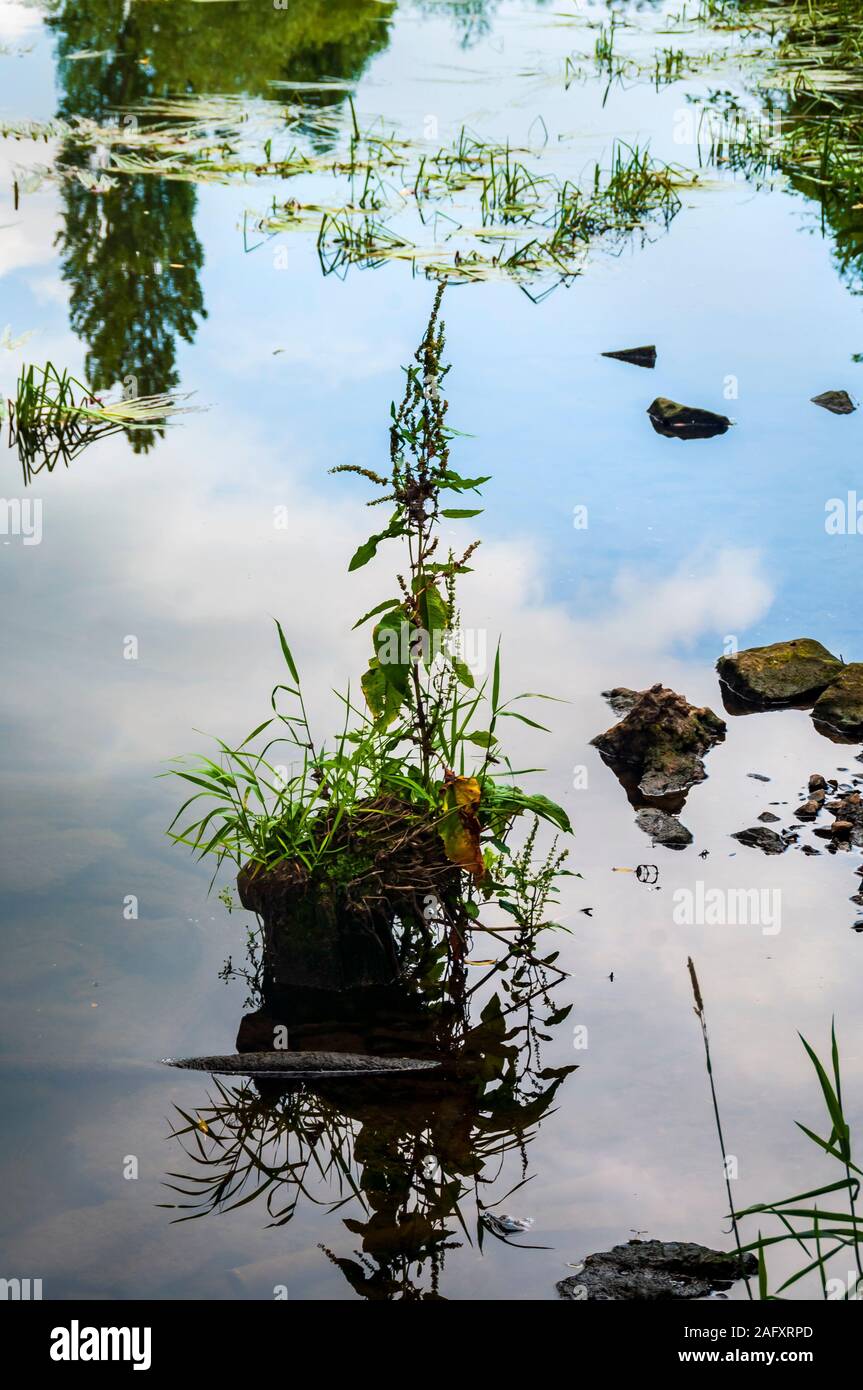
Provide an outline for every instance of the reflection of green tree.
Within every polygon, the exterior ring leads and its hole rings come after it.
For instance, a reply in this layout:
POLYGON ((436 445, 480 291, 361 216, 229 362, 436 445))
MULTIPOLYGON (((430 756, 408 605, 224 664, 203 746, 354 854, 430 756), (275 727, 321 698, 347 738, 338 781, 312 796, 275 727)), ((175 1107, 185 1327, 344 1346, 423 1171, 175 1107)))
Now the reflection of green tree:
MULTIPOLYGON (((191 93, 269 93, 269 81, 356 77, 372 53, 387 43, 387 19, 393 7, 373 0, 293 0, 288 10, 276 10, 268 0, 202 5, 179 0, 130 5, 121 0, 65 0, 52 6, 49 21, 57 37, 59 78, 64 90, 59 113, 65 118, 82 115, 103 123, 116 118, 116 109, 158 97, 191 93), (76 59, 81 52, 98 55, 76 59)), ((123 176, 116 187, 96 195, 74 179, 65 185, 66 217, 60 237, 64 277, 71 286, 71 324, 87 345, 87 377, 94 389, 105 390, 132 377, 139 394, 169 391, 177 386, 176 339, 190 342, 205 311, 199 279, 204 253, 194 230, 195 186, 148 176, 123 176)), ((134 447, 147 448, 153 436, 143 431, 131 437, 134 447)), ((68 149, 63 163, 80 162, 85 156, 68 149)))
POLYGON ((729 150, 729 160, 749 175, 760 173, 765 165, 775 160, 786 174, 792 187, 821 205, 822 226, 832 235, 837 268, 853 293, 863 293, 863 87, 860 65, 860 48, 863 37, 863 17, 858 0, 813 0, 805 7, 782 0, 765 6, 762 0, 743 0, 735 7, 744 21, 749 20, 760 33, 764 31, 766 15, 774 32, 780 35, 775 47, 776 65, 789 89, 787 96, 770 91, 770 78, 763 89, 768 98, 764 116, 772 118, 775 109, 781 113, 781 136, 777 152, 771 151, 768 158, 759 139, 729 150))

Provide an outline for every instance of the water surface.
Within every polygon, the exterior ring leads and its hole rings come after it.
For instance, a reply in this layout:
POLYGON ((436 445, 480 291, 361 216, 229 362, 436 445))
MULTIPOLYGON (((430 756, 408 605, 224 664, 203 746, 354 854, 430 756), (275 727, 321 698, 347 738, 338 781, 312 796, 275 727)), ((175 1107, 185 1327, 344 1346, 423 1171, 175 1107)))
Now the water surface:
MULTIPOLYGON (((323 277, 312 237, 294 234, 244 250, 243 223, 274 195, 264 182, 209 186, 143 178, 124 184, 105 222, 85 185, 45 180, 13 205, 15 168, 51 162, 52 149, 1 142, 3 320, 26 345, 0 351, 3 394, 13 395, 20 362, 54 360, 103 388, 140 375, 144 389, 192 392, 206 411, 186 416, 147 452, 114 437, 29 486, 42 508, 41 544, 3 537, 4 902, 4 1272, 43 1280, 47 1298, 270 1298, 278 1285, 296 1299, 404 1296, 433 1287, 448 1299, 549 1299, 569 1263, 640 1233, 730 1248, 726 1193, 685 959, 694 957, 706 1000, 723 1121, 739 1206, 816 1186, 831 1175, 793 1124, 821 1125, 818 1094, 796 1032, 826 1051, 831 1017, 837 1018, 850 1119, 859 1121, 862 1049, 853 854, 766 858, 728 838, 777 801, 788 817, 811 771, 850 781, 859 751, 820 738, 804 710, 734 719, 683 814, 696 842, 682 854, 651 846, 589 740, 614 720, 599 692, 660 681, 721 712, 714 662, 731 638, 741 647, 811 634, 848 660, 861 658, 856 536, 827 534, 824 504, 862 486, 859 416, 835 417, 809 403, 820 390, 859 387, 860 308, 813 206, 791 188, 717 173, 685 192, 672 224, 590 256, 581 275, 538 302, 502 278, 446 291, 450 392, 463 472, 491 475, 477 566, 462 595, 466 623, 502 642, 506 686, 556 693, 549 736, 524 729, 512 738, 516 762, 544 766, 536 786, 565 804, 576 828, 557 944, 568 975, 553 997, 573 1010, 542 1045, 545 1066, 576 1064, 524 1148, 487 1160, 488 1202, 530 1177, 502 1208, 533 1219, 530 1237, 481 1244, 470 1200, 442 1258, 405 1270, 392 1232, 369 1260, 401 1269, 395 1284, 357 1279, 356 1261, 375 1188, 375 1155, 360 1145, 351 1170, 364 1193, 341 1208, 333 1174, 311 1177, 289 1223, 274 1226, 262 1202, 172 1225, 164 1179, 184 1162, 171 1132, 173 1106, 203 1111, 213 1083, 159 1067, 159 1057, 231 1051, 247 990, 218 976, 226 956, 242 959, 246 917, 208 893, 209 873, 165 839, 178 791, 159 776, 169 758, 255 727, 280 672, 271 615, 284 622, 321 730, 336 716, 333 688, 357 679, 368 639, 349 627, 378 597, 384 560, 351 577, 346 562, 369 529, 361 488, 327 473, 337 463, 381 466, 389 406, 427 317, 435 286, 404 262, 323 277), (781 890, 782 931, 674 924, 673 891, 697 885, 781 890), (683 444, 655 435, 644 412, 656 394, 726 412, 737 422, 724 437, 683 444), (652 373, 600 357, 602 351, 655 342, 660 356, 652 373), (655 888, 627 871, 646 861, 659 868, 655 888)), ((564 25, 557 7, 536 3, 314 4, 94 3, 0 6, 3 120, 103 114, 112 104, 183 91, 269 98, 273 81, 340 80, 365 116, 381 115, 418 137, 432 115, 444 143, 463 125, 512 144, 570 136, 560 166, 577 176, 621 137, 687 167, 696 153, 674 142, 675 114, 710 81, 608 86, 602 75, 565 86, 566 55, 591 52, 605 6, 583 7, 564 25)), ((661 11, 625 4, 616 8, 652 49, 661 11)), ((3 456, 5 498, 25 495, 13 450, 3 456)), ((397 1131, 403 1117, 384 1108, 364 1130, 397 1131)), ((322 95, 319 109, 348 120, 341 90, 322 95)))

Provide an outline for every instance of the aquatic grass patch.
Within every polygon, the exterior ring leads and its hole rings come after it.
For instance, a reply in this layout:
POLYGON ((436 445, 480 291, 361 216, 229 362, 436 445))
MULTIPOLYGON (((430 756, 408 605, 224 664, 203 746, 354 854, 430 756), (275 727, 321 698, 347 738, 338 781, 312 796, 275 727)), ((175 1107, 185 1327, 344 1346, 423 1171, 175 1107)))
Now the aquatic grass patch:
POLYGON ((798 1121, 796 1126, 822 1153, 837 1163, 843 1175, 834 1181, 776 1201, 760 1203, 732 1212, 734 1222, 758 1220, 758 1236, 740 1249, 757 1255, 759 1263, 759 1296, 764 1299, 777 1299, 804 1279, 816 1275, 824 1299, 858 1300, 863 1294, 863 1221, 857 1211, 863 1170, 854 1159, 852 1134, 844 1106, 839 1051, 834 1023, 831 1027, 831 1057, 826 1066, 801 1034, 801 1041, 815 1072, 826 1111, 828 1131, 823 1137, 798 1121), (778 1246, 784 1249, 796 1245, 804 1262, 771 1293, 768 1278, 768 1251, 778 1246), (763 1218, 772 1218, 784 1228, 778 1235, 764 1235, 761 1229, 763 1218))
POLYGON ((88 385, 49 361, 41 366, 29 365, 22 368, 18 381, 15 399, 7 402, 9 445, 17 449, 26 486, 43 468, 50 473, 61 460, 66 466, 84 450, 99 440, 115 434, 162 430, 177 416, 192 408, 182 403, 190 398, 172 393, 113 399, 94 393, 88 385))
POLYGON ((116 188, 121 181, 146 178, 203 185, 266 182, 273 185, 272 203, 265 213, 243 215, 244 246, 253 250, 269 237, 296 232, 315 235, 323 272, 344 275, 351 266, 378 267, 389 261, 405 261, 430 277, 461 282, 507 277, 527 288, 532 280, 545 282, 538 295, 579 273, 590 242, 606 249, 651 225, 664 228, 680 208, 680 192, 694 176, 652 159, 645 148, 614 141, 607 160, 596 161, 578 180, 559 171, 566 158, 566 142, 531 148, 486 139, 464 127, 448 146, 406 137, 379 119, 361 123, 351 97, 340 114, 326 113, 323 128, 310 125, 319 115, 298 103, 259 102, 247 108, 239 98, 199 96, 154 100, 117 109, 115 123, 80 119, 5 127, 20 139, 58 139, 62 149, 54 165, 27 169, 27 189, 44 177, 80 183, 96 196, 116 188), (296 187, 290 197, 279 196, 285 182, 296 187))
MULTIPOLYGON (((863 1293, 863 1222, 857 1208, 863 1171, 855 1161, 850 1125, 844 1108, 840 1061, 834 1021, 831 1027, 831 1056, 826 1067, 806 1039, 799 1036, 816 1074, 830 1127, 825 1138, 798 1121, 797 1126, 822 1153, 838 1162, 843 1176, 833 1181, 777 1201, 757 1203, 737 1210, 731 1197, 731 1170, 722 1123, 703 996, 692 958, 687 961, 695 1013, 701 1029, 715 1123, 721 1153, 732 1229, 740 1261, 750 1254, 758 1258, 757 1298, 776 1300, 803 1280, 816 1275, 824 1298, 858 1299, 863 1293), (771 1294, 768 1277, 768 1253, 773 1247, 797 1246, 803 1261, 771 1294), (748 1242, 743 1238, 741 1224, 758 1220, 758 1235, 748 1242), (783 1229, 776 1235, 764 1235, 762 1228, 764 1218, 776 1220, 783 1229), (826 1199, 826 1205, 819 1205, 818 1199, 826 1199), (837 1267, 843 1278, 836 1279, 837 1267), (844 1256, 846 1269, 840 1265, 844 1256)), ((747 1277, 747 1293, 750 1299, 754 1296, 747 1277)))
MULTIPOLYGON (((317 244, 324 272, 344 274, 352 266, 378 266, 389 260, 405 260, 432 278, 462 282, 507 277, 525 286, 544 278, 548 289, 579 274, 589 249, 613 250, 638 232, 646 239, 652 227, 665 229, 681 208, 681 192, 698 178, 653 159, 646 148, 614 142, 608 163, 595 162, 583 180, 563 179, 528 162, 522 151, 485 143, 463 131, 453 146, 422 156, 393 203, 386 184, 378 181, 376 200, 365 204, 348 190, 348 201, 320 215, 317 244)), ((262 237, 308 228, 316 210, 301 200, 293 200, 248 223, 262 237)))
POLYGON ((166 1174, 171 1199, 161 1203, 177 1223, 228 1212, 255 1201, 265 1208, 272 1226, 289 1224, 304 1200, 341 1214, 351 1208, 345 1223, 354 1237, 368 1235, 362 1265, 337 1260, 353 1285, 359 1272, 373 1287, 379 1279, 392 1296, 412 1297, 423 1275, 436 1285, 455 1236, 482 1251, 485 1237, 498 1234, 493 1215, 530 1181, 528 1158, 531 1144, 573 1066, 543 1067, 541 1057, 542 1030, 565 1017, 542 985, 528 1002, 518 1004, 518 1017, 494 995, 475 1022, 465 1027, 437 1072, 430 1092, 421 1083, 402 1090, 394 1112, 380 1083, 352 1080, 348 1091, 314 1083, 262 1095, 252 1084, 230 1085, 216 1078, 206 1103, 196 1110, 176 1105, 171 1139, 178 1144, 186 1164, 166 1174))
POLYGON ((762 41, 740 71, 767 119, 749 120, 740 97, 726 92, 713 92, 704 105, 709 112, 718 112, 724 125, 739 125, 733 139, 710 140, 707 158, 759 185, 781 178, 786 186, 801 193, 819 207, 821 230, 832 234, 839 271, 856 286, 863 270, 863 175, 863 15, 851 0, 798 0, 748 4, 745 0, 706 0, 699 14, 719 31, 731 25, 762 41))

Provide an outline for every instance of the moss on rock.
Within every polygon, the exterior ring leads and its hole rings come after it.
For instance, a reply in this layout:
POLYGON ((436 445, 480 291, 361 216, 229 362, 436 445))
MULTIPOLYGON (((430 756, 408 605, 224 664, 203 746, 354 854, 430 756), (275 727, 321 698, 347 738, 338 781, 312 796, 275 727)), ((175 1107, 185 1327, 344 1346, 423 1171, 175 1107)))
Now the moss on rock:
POLYGON ((842 667, 839 675, 820 696, 814 706, 812 715, 815 722, 825 724, 850 740, 863 739, 863 663, 857 662, 842 667))
POLYGON ((843 669, 842 662, 815 639, 802 638, 747 650, 720 658, 716 668, 720 678, 734 693, 743 699, 763 706, 784 705, 816 698, 832 683, 843 669))

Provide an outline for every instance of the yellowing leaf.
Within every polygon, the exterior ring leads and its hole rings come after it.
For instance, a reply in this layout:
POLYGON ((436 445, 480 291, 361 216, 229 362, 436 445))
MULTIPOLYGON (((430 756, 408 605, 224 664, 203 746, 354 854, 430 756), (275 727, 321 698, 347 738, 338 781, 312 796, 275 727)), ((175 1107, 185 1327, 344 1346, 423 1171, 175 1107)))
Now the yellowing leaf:
POLYGON ((481 796, 481 788, 476 778, 458 776, 448 770, 440 790, 445 813, 440 824, 440 832, 447 858, 453 863, 473 874, 477 881, 482 880, 485 870, 480 844, 480 827, 477 812, 481 796))

